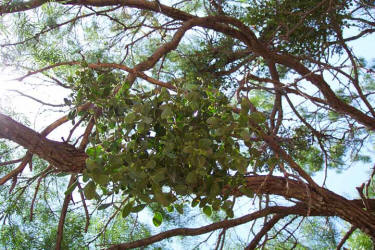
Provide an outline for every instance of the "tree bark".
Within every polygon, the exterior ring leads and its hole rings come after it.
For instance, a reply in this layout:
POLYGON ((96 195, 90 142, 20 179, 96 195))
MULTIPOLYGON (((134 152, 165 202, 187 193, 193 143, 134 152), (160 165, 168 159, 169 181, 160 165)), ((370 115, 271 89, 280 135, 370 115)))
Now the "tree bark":
MULTIPOLYGON (((370 207, 370 210, 365 210, 362 202, 362 204, 356 200, 348 200, 341 196, 327 189, 321 187, 311 186, 310 184, 281 177, 271 176, 252 176, 247 178, 247 187, 257 194, 272 194, 299 200, 309 208, 309 210, 305 216, 310 216, 313 209, 317 214, 321 213, 321 216, 329 214, 332 216, 337 216, 355 226, 375 239, 375 229, 374 200, 367 200, 370 207)), ((238 195, 242 195, 240 192, 238 195)))
POLYGON ((79 150, 67 143, 50 140, 46 138, 41 134, 27 127, 7 116, 3 114, 0 114, 0 138, 8 139, 22 146, 27 149, 32 153, 37 155, 47 161, 57 169, 63 172, 79 173, 85 168, 85 161, 87 156, 83 150, 79 150))

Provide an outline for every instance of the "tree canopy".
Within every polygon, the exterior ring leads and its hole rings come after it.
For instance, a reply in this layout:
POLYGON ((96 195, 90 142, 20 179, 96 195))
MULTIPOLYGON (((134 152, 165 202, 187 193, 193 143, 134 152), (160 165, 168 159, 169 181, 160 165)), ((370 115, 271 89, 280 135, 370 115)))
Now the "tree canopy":
MULTIPOLYGON (((44 91, 35 96, 22 89, 14 90, 17 94, 41 104, 46 112, 62 112, 61 119, 35 121, 46 128, 40 131, 34 130, 23 116, 2 109, 0 116, 0 177, 3 220, 11 237, 26 231, 38 230, 44 232, 38 244, 30 247, 54 246, 58 249, 73 248, 71 244, 91 246, 83 231, 101 238, 100 245, 112 249, 122 249, 144 247, 175 236, 199 236, 219 230, 216 248, 223 248, 226 230, 247 224, 251 235, 243 245, 248 249, 260 247, 305 249, 303 238, 312 231, 319 231, 321 220, 326 217, 327 234, 322 233, 315 241, 319 249, 345 246, 370 246, 375 237, 374 172, 368 174, 368 180, 357 188, 358 199, 350 199, 326 189, 329 177, 318 183, 313 177, 314 173, 351 167, 354 162, 373 163, 375 120, 375 66, 355 54, 352 43, 375 32, 374 4, 369 0, 269 0, 265 1, 227 0, 184 0, 180 1, 112 0, 1 0, 0 5, 0 39, 2 67, 13 71, 18 80, 44 91), (156 228, 175 211, 182 214, 197 208, 212 220, 209 224, 190 227, 165 228, 155 235, 145 226, 131 226, 137 214, 152 211, 152 222, 156 228), (18 214, 15 224, 28 217, 31 222, 18 231, 12 229, 10 215, 18 214), (340 231, 332 220, 344 222, 347 233, 335 233, 340 231), (246 200, 246 213, 235 208, 239 200, 246 200), (65 127, 65 135, 52 136, 59 127, 65 127), (109 222, 119 220, 115 227, 106 233, 109 222), (108 220, 99 230, 95 229, 102 217, 108 220), (134 239, 132 227, 139 232, 134 239)), ((21 241, 13 241, 14 247, 20 247, 21 241)))

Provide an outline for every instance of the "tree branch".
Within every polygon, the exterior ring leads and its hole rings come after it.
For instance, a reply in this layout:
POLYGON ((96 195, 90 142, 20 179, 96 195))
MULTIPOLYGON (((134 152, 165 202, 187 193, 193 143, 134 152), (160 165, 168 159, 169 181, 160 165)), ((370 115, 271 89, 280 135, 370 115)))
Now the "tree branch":
POLYGON ((65 104, 55 104, 47 103, 32 96, 25 94, 20 91, 11 89, 12 90, 7 90, 10 91, 15 92, 21 95, 22 96, 26 97, 39 103, 43 105, 54 107, 63 107, 67 105, 65 104))
POLYGON ((273 213, 278 213, 287 215, 290 213, 296 212, 303 213, 305 209, 298 205, 291 207, 287 207, 279 206, 269 207, 264 209, 235 219, 222 221, 205 226, 197 228, 181 228, 169 230, 147 238, 132 242, 115 245, 112 246, 107 249, 113 250, 120 249, 127 249, 145 246, 158 242, 162 240, 176 236, 191 236, 204 234, 215 230, 229 228, 237 226, 251 221, 255 219, 260 218, 273 213))
POLYGON ((244 249, 247 250, 255 249, 256 247, 259 243, 262 238, 268 231, 272 229, 275 224, 281 219, 285 217, 287 215, 281 214, 276 214, 271 220, 267 222, 253 239, 249 245, 244 249))
POLYGON ((0 114, 0 138, 8 139, 22 146, 27 149, 32 153, 38 155, 49 162, 58 169, 67 172, 79 172, 83 170, 85 166, 86 155, 84 151, 79 151, 74 147, 66 143, 59 142, 50 140, 41 134, 15 121, 6 115, 0 114))
MULTIPOLYGON (((70 201, 72 197, 72 194, 70 193, 65 196, 62 208, 58 226, 57 236, 56 241, 56 245, 55 249, 57 250, 61 250, 63 238, 63 235, 65 220, 69 204, 70 201)), ((74 174, 72 174, 67 187, 68 189, 76 180, 76 175, 74 174)))
POLYGON ((340 250, 350 236, 357 228, 353 226, 352 226, 347 233, 346 233, 337 246, 337 248, 335 249, 340 250))

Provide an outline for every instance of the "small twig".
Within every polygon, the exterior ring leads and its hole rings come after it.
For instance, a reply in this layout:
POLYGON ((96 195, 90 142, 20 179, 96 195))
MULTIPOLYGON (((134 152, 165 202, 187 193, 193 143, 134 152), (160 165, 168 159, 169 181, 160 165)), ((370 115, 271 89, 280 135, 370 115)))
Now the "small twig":
POLYGON ((263 217, 269 214, 275 213, 279 213, 284 216, 288 215, 289 211, 293 210, 296 207, 290 207, 274 206, 276 207, 271 207, 234 219, 217 222, 209 225, 197 228, 179 228, 170 230, 139 240, 127 243, 120 244, 111 246, 107 249, 129 249, 149 245, 153 243, 158 242, 164 239, 169 238, 180 235, 186 236, 190 236, 199 235, 217 230, 223 228, 229 228, 237 226, 251 221, 258 218, 263 217))
POLYGON ((55 104, 47 103, 43 101, 29 95, 25 94, 20 91, 12 89, 7 90, 10 91, 15 92, 21 95, 22 96, 26 97, 35 101, 43 105, 54 107, 64 107, 67 105, 65 104, 55 104))
POLYGON ((271 220, 264 224, 262 228, 258 233, 253 239, 249 245, 244 249, 248 250, 255 249, 255 248, 258 244, 263 236, 270 230, 273 228, 273 227, 278 221, 286 216, 285 214, 276 214, 271 220))
POLYGON ((31 204, 30 209, 30 221, 34 220, 33 219, 33 215, 34 205, 36 200, 37 194, 39 190, 40 184, 42 180, 49 172, 52 168, 52 167, 50 164, 43 172, 41 176, 38 179, 34 194, 31 204))
POLYGON ((87 233, 90 222, 90 217, 87 206, 84 195, 83 196, 82 188, 78 180, 77 185, 79 189, 79 193, 81 198, 85 213, 86 221, 84 232, 87 233))
POLYGON ((354 226, 352 226, 349 230, 344 236, 339 243, 336 248, 336 250, 340 250, 350 236, 357 228, 354 226))
POLYGON ((19 158, 21 159, 12 160, 4 162, 0 162, 0 166, 4 166, 20 162, 24 159, 23 158, 19 158))
POLYGON ((123 200, 119 208, 117 209, 116 210, 110 217, 107 221, 106 223, 100 232, 92 239, 87 243, 87 245, 91 244, 93 242, 101 235, 105 232, 109 224, 116 216, 121 210, 121 208, 125 203, 126 202, 127 202, 130 197, 129 196, 123 200))
MULTIPOLYGON (((55 249, 57 250, 61 250, 62 245, 63 235, 65 220, 66 217, 69 204, 70 201, 72 197, 72 194, 70 193, 66 195, 65 196, 63 204, 61 211, 58 227, 56 241, 56 245, 55 249)), ((69 188, 76 180, 76 175, 74 174, 72 174, 67 187, 69 188)))
MULTIPOLYGON (((2 185, 8 181, 9 180, 13 178, 14 182, 12 183, 16 183, 17 178, 15 178, 18 174, 22 172, 27 165, 29 161, 32 157, 32 154, 28 152, 27 152, 20 165, 15 169, 14 169, 6 175, 0 179, 0 185, 2 185)), ((10 189, 10 193, 11 192, 14 187, 10 189)))

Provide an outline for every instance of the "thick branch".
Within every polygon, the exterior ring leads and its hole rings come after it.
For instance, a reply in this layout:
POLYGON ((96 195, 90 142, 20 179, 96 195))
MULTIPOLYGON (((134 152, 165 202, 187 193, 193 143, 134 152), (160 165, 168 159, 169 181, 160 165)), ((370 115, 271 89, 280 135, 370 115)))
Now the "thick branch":
POLYGON ((50 140, 41 134, 27 127, 5 115, 0 114, 0 138, 8 139, 22 146, 27 149, 32 153, 37 155, 46 160, 58 169, 67 172, 79 172, 84 169, 85 165, 86 154, 82 151, 77 150, 76 148, 66 143, 59 142, 50 140))
POLYGON ((4 3, 4 4, 0 6, 0 14, 20 12, 36 8, 49 1, 50 0, 32 0, 27 2, 19 1, 15 1, 9 0, 8 3, 4 3))
MULTIPOLYGON (((363 205, 359 206, 360 204, 357 200, 351 201, 324 188, 320 188, 309 184, 281 177, 269 176, 252 176, 247 178, 247 187, 251 190, 258 194, 273 194, 282 196, 286 198, 291 198, 296 199, 308 205, 312 210, 319 211, 320 215, 326 214, 332 216, 338 216, 359 228, 364 232, 372 236, 375 236, 375 217, 371 211, 365 211, 363 205)), ((374 206, 374 201, 372 199, 371 206, 374 206)))

